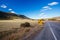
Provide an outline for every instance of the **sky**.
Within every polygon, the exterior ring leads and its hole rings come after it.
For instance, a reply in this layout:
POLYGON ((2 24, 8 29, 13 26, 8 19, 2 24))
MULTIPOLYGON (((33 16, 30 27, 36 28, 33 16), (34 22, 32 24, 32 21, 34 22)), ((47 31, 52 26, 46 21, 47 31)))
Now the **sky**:
POLYGON ((9 12, 15 13, 21 15, 19 14, 24 15, 30 18, 34 19, 47 18, 56 17, 60 16, 60 0, 0 0, 0 11, 9 12))

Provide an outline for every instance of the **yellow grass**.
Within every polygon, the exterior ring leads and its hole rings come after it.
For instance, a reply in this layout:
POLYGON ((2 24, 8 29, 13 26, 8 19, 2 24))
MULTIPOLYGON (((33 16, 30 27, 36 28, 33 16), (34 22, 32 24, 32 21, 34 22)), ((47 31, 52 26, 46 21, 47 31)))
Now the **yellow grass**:
POLYGON ((0 33, 2 33, 0 36, 1 38, 2 34, 4 36, 0 39, 5 40, 16 40, 20 39, 21 40, 25 37, 31 36, 30 35, 38 30, 41 30, 42 27, 40 27, 37 21, 38 20, 34 20, 24 19, 15 19, 13 20, 0 20, 0 33), (25 23, 23 22, 29 22, 31 25, 31 27, 25 27, 25 28, 20 26, 21 23, 25 23), (4 33, 4 31, 5 31, 5 32, 4 33))

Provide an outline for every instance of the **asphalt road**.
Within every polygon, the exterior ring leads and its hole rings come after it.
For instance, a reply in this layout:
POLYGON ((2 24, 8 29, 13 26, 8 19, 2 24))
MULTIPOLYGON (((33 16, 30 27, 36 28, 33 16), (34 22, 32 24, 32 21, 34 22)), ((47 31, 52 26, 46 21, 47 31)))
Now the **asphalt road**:
POLYGON ((56 22, 49 22, 47 21, 44 26, 44 29, 32 40, 60 40, 60 23, 56 22))

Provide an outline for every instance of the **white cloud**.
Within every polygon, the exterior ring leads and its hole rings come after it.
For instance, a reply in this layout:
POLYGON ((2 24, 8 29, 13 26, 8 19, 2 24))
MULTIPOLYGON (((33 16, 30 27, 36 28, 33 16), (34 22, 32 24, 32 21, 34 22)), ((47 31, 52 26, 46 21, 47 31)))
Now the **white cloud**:
POLYGON ((12 13, 16 13, 14 11, 10 11, 12 13))
POLYGON ((42 12, 46 11, 49 10, 53 9, 49 6, 46 6, 42 7, 43 8, 39 11, 42 12))
POLYGON ((42 13, 39 15, 40 17, 44 15, 46 13, 42 13))
POLYGON ((41 9, 40 12, 44 12, 45 11, 49 9, 41 9))
POLYGON ((52 9, 52 8, 48 6, 44 6, 43 9, 47 10, 48 9, 52 9))
POLYGON ((52 2, 47 5, 52 6, 59 4, 58 2, 52 2))
POLYGON ((51 8, 49 6, 45 6, 42 8, 51 8))
POLYGON ((6 8, 8 7, 4 4, 2 4, 1 6, 2 8, 6 8))
POLYGON ((8 9, 11 11, 13 9, 8 9))

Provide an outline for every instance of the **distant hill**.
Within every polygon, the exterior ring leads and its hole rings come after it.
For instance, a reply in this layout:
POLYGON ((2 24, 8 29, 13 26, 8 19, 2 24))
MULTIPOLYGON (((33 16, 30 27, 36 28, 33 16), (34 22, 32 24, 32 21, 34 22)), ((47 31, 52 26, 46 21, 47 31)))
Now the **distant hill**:
POLYGON ((56 21, 54 20, 60 20, 60 15, 59 17, 56 17, 48 18, 48 20, 56 21))
POLYGON ((12 19, 20 19, 18 18, 23 19, 29 19, 29 18, 23 15, 19 15, 14 13, 6 12, 0 11, 0 20, 5 19, 5 20, 9 19, 7 20, 12 19))
POLYGON ((53 17, 56 19, 60 19, 60 17, 53 17))

